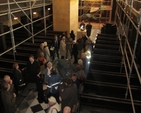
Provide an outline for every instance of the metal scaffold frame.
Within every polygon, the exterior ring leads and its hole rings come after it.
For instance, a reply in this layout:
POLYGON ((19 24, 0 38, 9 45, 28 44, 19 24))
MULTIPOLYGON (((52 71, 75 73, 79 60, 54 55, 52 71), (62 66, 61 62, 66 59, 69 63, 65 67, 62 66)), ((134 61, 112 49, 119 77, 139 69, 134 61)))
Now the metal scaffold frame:
POLYGON ((112 7, 113 5, 113 0, 107 0, 109 1, 101 0, 92 0, 94 1, 86 0, 79 0, 79 5, 80 13, 80 21, 84 20, 82 18, 81 20, 82 17, 88 13, 90 13, 88 12, 92 9, 90 8, 95 8, 99 7, 99 9, 95 12, 99 12, 101 13, 97 16, 94 15, 96 14, 92 14, 93 16, 91 17, 95 16, 95 18, 99 18, 99 24, 101 22, 102 18, 105 18, 105 22, 109 22, 110 23, 111 22, 112 10, 108 10, 107 11, 106 6, 109 7, 109 6, 112 7), (102 17, 102 10, 105 10, 106 12, 106 17, 102 17), (109 14, 108 16, 108 11, 110 11, 109 14), (104 8, 106 9, 103 9, 104 8))
POLYGON ((10 30, 6 32, 0 34, 0 36, 3 36, 10 33, 11 40, 12 44, 12 47, 5 51, 0 54, 0 56, 1 56, 6 53, 12 50, 13 50, 14 60, 16 60, 15 54, 16 50, 16 47, 20 45, 30 39, 32 39, 32 43, 34 43, 34 37, 39 34, 39 33, 44 32, 46 36, 46 30, 51 27, 52 27, 52 24, 48 26, 46 26, 46 19, 52 16, 52 14, 48 15, 46 15, 46 6, 51 5, 52 3, 51 1, 41 0, 25 0, 21 1, 13 0, 14 1, 7 0, 7 2, 0 4, 0 6, 6 6, 9 8, 6 10, 0 11, 0 17, 4 16, 8 16, 9 26, 10 30), (18 30, 19 29, 21 28, 24 28, 29 34, 30 36, 26 38, 26 39, 15 45, 14 31, 18 30), (12 18, 16 17, 15 14, 16 13, 20 13, 18 12, 22 12, 25 17, 26 15, 26 17, 29 21, 28 23, 24 24, 19 20, 17 18, 17 20, 21 26, 14 28, 13 27, 12 18), (39 8, 43 8, 43 16, 38 19, 34 20, 33 21, 32 13, 33 15, 33 10, 39 8), (44 20, 44 28, 36 33, 34 33, 34 29, 33 25, 36 21, 37 22, 41 20, 44 20), (19 5, 23 3, 28 5, 25 7, 21 7, 23 6, 19 5), (14 8, 11 8, 11 5, 15 5, 18 7, 14 8), (28 16, 27 11, 29 11, 30 12, 28 16), (27 26, 30 26, 30 29, 27 28, 27 26), (36 3, 37 2, 39 3, 36 3))
POLYGON ((120 23, 116 23, 118 30, 118 37, 120 42, 120 46, 122 54, 122 61, 124 65, 125 69, 126 76, 127 80, 127 86, 125 94, 125 99, 126 99, 128 95, 128 91, 130 96, 132 107, 133 113, 136 113, 135 105, 134 104, 134 100, 132 94, 132 92, 130 84, 131 75, 133 70, 134 67, 137 74, 140 84, 141 84, 141 78, 137 65, 135 61, 135 56, 136 58, 135 53, 137 48, 137 44, 139 35, 141 35, 140 29, 141 23, 141 9, 140 11, 136 11, 136 14, 139 15, 138 18, 138 25, 134 25, 136 24, 133 22, 131 14, 133 13, 131 12, 136 10, 133 8, 133 4, 134 0, 123 1, 119 0, 118 2, 117 0, 117 6, 115 19, 120 23), (134 28, 136 29, 137 33, 136 35, 133 49, 131 49, 131 47, 129 43, 128 36, 129 24, 131 23, 134 28), (125 42, 126 43, 122 44, 122 36, 126 37, 125 38, 125 42), (127 6, 130 7, 130 12, 127 12, 126 10, 127 6), (123 21, 121 20, 122 16, 122 13, 124 13, 123 21), (129 56, 130 54, 131 58, 131 61, 129 61, 129 56), (126 23, 124 25, 124 19, 126 19, 126 23), (129 50, 129 54, 128 55, 127 50, 127 49, 129 50), (124 4, 125 7, 121 6, 124 4))

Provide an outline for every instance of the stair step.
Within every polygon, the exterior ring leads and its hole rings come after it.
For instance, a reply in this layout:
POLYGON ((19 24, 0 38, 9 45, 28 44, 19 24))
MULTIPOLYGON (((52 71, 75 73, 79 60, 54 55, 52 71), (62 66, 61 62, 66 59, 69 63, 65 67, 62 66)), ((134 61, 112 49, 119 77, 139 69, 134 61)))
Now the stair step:
MULTIPOLYGON (((99 81, 113 83, 127 84, 127 78, 125 73, 113 73, 103 72, 100 70, 101 71, 93 70, 89 70, 87 77, 87 80, 99 81)), ((140 85, 139 81, 137 76, 133 75, 131 75, 130 84, 132 85, 136 85, 136 86, 140 85)))
POLYGON ((109 63, 107 62, 120 63, 122 61, 122 57, 120 56, 116 56, 106 55, 102 54, 104 55, 98 54, 93 54, 92 58, 90 59, 93 61, 100 61, 105 62, 109 63))
POLYGON ((117 56, 121 56, 121 54, 122 56, 121 51, 117 50, 110 50, 103 48, 102 49, 98 48, 94 48, 93 53, 94 51, 94 54, 106 55, 117 56))
POLYGON ((102 49, 115 50, 119 50, 120 47, 115 45, 114 46, 112 45, 101 44, 97 44, 96 42, 95 47, 95 48, 102 49))

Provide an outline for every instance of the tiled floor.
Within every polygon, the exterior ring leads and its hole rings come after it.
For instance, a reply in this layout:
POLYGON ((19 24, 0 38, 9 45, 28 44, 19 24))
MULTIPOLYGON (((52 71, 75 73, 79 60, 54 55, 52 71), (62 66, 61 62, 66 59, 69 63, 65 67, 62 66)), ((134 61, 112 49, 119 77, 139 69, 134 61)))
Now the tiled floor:
MULTIPOLYGON (((48 104, 47 104, 43 102, 44 103, 39 103, 37 99, 37 91, 35 89, 29 90, 29 88, 33 86, 33 84, 29 84, 29 86, 25 89, 30 91, 28 93, 26 96, 20 104, 17 109, 18 112, 21 113, 45 113, 46 110, 48 106, 48 104)), ((25 95, 26 91, 24 91, 24 93, 25 95)))

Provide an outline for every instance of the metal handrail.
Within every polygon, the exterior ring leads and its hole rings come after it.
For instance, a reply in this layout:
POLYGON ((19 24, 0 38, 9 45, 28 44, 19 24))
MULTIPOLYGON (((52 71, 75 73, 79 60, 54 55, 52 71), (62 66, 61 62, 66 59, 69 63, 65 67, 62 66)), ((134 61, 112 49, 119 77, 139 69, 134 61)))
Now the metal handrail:
MULTIPOLYGON (((120 24, 122 27, 122 31, 124 31, 123 33, 126 39, 126 42, 130 53, 131 57, 133 57, 133 53, 129 43, 127 39, 127 36, 124 30, 122 24, 120 20, 120 24)), ((117 1, 118 6, 119 5, 122 10, 123 11, 124 11, 124 12, 128 18, 132 23, 132 24, 140 35, 141 35, 141 33, 137 27, 134 23, 130 18, 131 17, 127 16, 129 14, 126 14, 126 13, 122 7, 117 1)), ((135 71, 136 69, 137 75, 140 83, 141 85, 141 77, 137 67, 137 65, 134 59, 133 58, 133 63, 135 67, 136 65, 135 71)), ((118 18, 120 18, 118 14, 117 13, 118 18)))
MULTIPOLYGON (((136 111, 135 111, 135 105, 134 105, 133 96, 132 96, 132 91, 131 92, 130 81, 128 77, 128 71, 127 71, 127 67, 126 68, 125 57, 124 57, 124 51, 122 45, 121 39, 120 36, 118 35, 118 37, 120 41, 120 49, 123 57, 123 63, 125 68, 126 79, 127 78, 127 85, 129 89, 130 99, 131 100, 131 104, 132 104, 132 110, 133 110, 133 113, 136 113, 136 111)), ((117 23, 116 23, 117 26, 117 23)), ((118 29, 118 28, 117 29, 118 29)), ((119 31, 119 30, 118 30, 119 31)))

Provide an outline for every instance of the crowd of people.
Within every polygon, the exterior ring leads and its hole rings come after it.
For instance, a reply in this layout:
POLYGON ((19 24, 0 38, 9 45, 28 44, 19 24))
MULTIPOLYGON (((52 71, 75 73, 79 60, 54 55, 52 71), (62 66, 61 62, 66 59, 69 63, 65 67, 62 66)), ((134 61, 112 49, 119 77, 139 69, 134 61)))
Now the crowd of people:
MULTIPOLYGON (((55 35, 51 45, 50 48, 47 43, 48 42, 45 42, 41 43, 36 56, 30 55, 25 68, 21 69, 20 70, 18 62, 14 63, 13 66, 13 78, 11 79, 9 75, 5 75, 3 80, 2 87, 1 95, 3 100, 4 108, 5 106, 6 113, 15 113, 16 107, 15 105, 16 95, 22 94, 22 90, 26 87, 27 84, 31 83, 35 83, 36 85, 36 89, 38 93, 38 99, 39 103, 43 102, 48 103, 49 106, 46 112, 49 113, 75 113, 77 109, 79 97, 80 87, 86 78, 90 61, 92 49, 92 42, 89 37, 88 38, 85 34, 80 36, 79 36, 77 40, 73 31, 73 29, 70 34, 66 35, 66 33, 59 37, 55 35), (76 70, 71 76, 64 78, 62 78, 58 71, 57 67, 52 64, 52 62, 56 59, 54 58, 62 59, 66 60, 73 59, 73 63, 76 69, 76 70), (43 90, 43 85, 45 85, 47 90, 43 90), (23 77, 23 72, 26 73, 23 77)), ((27 95, 23 95, 21 96, 25 96, 27 95)))

